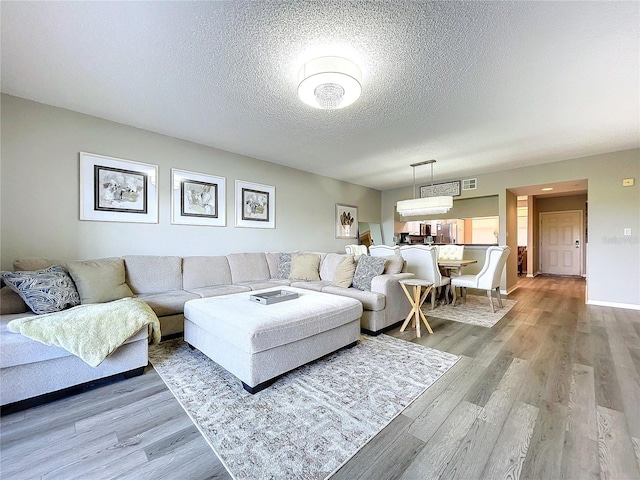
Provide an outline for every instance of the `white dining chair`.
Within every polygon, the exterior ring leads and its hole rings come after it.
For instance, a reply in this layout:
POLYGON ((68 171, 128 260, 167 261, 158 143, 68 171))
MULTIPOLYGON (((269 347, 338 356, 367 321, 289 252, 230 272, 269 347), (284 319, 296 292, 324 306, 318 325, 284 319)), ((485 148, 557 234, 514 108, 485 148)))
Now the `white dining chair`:
POLYGON ((475 275, 464 275, 454 276, 450 279, 453 290, 454 306, 456 302, 456 287, 460 287, 463 301, 466 299, 466 288, 473 288, 487 291, 487 295, 490 303, 492 312, 495 312, 493 300, 493 293, 495 290, 499 308, 503 307, 501 299, 500 286, 500 282, 503 270, 505 266, 507 258, 511 250, 507 245, 503 246, 491 246, 487 250, 484 264, 481 271, 475 275))
POLYGON ((442 275, 439 269, 437 261, 437 250, 434 246, 414 245, 400 246, 400 252, 406 263, 406 272, 415 274, 415 277, 426 280, 434 284, 431 293, 431 305, 432 311, 435 307, 435 300, 438 292, 444 286, 446 298, 448 299, 449 293, 450 278, 442 275))
POLYGON ((369 248, 369 255, 376 257, 384 257, 394 255, 399 255, 399 246, 377 245, 370 245, 369 248))

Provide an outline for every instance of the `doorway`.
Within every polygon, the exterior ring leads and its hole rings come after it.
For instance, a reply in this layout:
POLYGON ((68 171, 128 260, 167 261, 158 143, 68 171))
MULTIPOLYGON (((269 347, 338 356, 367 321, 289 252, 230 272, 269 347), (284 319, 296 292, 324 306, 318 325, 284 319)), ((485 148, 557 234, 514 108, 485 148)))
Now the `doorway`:
POLYGON ((540 271, 544 274, 580 276, 582 272, 583 244, 583 215, 582 211, 572 210, 574 211, 550 212, 540 213, 540 271))

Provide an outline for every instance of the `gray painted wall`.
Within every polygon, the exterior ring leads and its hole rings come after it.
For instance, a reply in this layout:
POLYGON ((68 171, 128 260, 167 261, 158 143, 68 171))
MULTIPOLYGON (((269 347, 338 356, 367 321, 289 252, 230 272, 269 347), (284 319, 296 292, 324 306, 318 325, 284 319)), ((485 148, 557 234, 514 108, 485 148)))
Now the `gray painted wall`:
POLYGON ((381 192, 360 186, 200 145, 66 110, 2 94, 1 103, 1 241, 1 261, 3 269, 10 269, 15 258, 37 256, 66 260, 84 259, 131 254, 216 255, 234 252, 277 251, 298 249, 343 252, 346 245, 357 241, 335 239, 334 220, 335 202, 358 206, 360 220, 380 224, 381 192), (159 224, 146 224, 79 221, 79 155, 81 151, 159 165, 159 224), (171 225, 170 176, 172 167, 226 177, 226 227, 171 225), (276 186, 276 229, 234 228, 234 196, 236 179, 276 186))
MULTIPOLYGON (((499 244, 507 244, 506 229, 508 207, 506 199, 508 189, 548 183, 588 179, 588 219, 589 241, 587 248, 587 298, 589 303, 610 304, 635 308, 640 307, 640 148, 625 151, 601 154, 542 165, 502 171, 478 176, 478 190, 464 192, 460 198, 481 197, 498 194, 499 198, 500 232, 499 244), (635 185, 631 187, 622 187, 622 178, 635 178, 635 185), (623 228, 631 228, 632 236, 623 236, 623 228)), ((398 200, 412 198, 412 186, 382 192, 382 214, 383 236, 388 241, 393 235, 395 206, 398 200)), ((507 282, 502 287, 513 284, 517 272, 510 269, 507 273, 507 282)))

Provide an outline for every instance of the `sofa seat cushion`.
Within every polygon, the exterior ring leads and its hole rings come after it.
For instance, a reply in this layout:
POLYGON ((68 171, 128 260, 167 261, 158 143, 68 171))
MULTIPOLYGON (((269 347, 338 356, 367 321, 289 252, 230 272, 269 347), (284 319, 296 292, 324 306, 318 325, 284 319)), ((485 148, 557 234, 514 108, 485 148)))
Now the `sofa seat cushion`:
MULTIPOLYGON (((0 342, 2 345, 0 352, 0 368, 5 368, 39 362, 62 357, 72 356, 72 354, 63 348, 50 346, 45 345, 20 334, 11 332, 7 330, 7 325, 11 320, 27 316, 33 316, 33 313, 26 314, 4 315, 0 318, 0 342)), ((148 329, 145 327, 133 336, 128 339, 125 343, 131 343, 148 337, 148 329)))
POLYGON ((331 284, 331 282, 329 281, 317 280, 319 281, 295 281, 291 283, 291 287, 301 288, 322 292, 323 288, 331 284))
POLYGON ((201 298, 200 295, 182 290, 173 290, 168 292, 153 294, 146 294, 138 295, 137 298, 141 299, 151 307, 155 314, 159 317, 183 313, 184 303, 189 300, 201 298))
POLYGON ((198 295, 203 298, 211 297, 244 292, 251 291, 251 288, 247 286, 237 285, 216 285, 212 286, 188 289, 187 291, 194 294, 198 295))
POLYGON ((237 283, 234 285, 251 288, 249 289, 253 290, 258 290, 268 288, 286 286, 290 286, 290 281, 288 280, 271 279, 260 281, 261 280, 253 281, 249 281, 237 283))
POLYGON ((379 311, 385 309, 386 302, 386 298, 384 294, 368 291, 360 290, 352 287, 348 288, 339 287, 331 285, 329 285, 323 288, 322 292, 345 296, 359 300, 363 305, 363 309, 371 311, 379 311))

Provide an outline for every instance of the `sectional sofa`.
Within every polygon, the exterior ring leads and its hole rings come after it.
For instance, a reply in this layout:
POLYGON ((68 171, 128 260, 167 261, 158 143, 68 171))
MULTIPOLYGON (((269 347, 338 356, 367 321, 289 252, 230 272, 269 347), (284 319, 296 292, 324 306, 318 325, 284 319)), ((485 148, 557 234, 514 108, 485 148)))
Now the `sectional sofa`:
MULTIPOLYGON (((291 258, 291 253, 269 252, 252 253, 235 253, 222 256, 158 256, 136 255, 122 257, 127 284, 133 294, 151 307, 160 320, 163 338, 182 335, 184 327, 184 305, 189 300, 243 292, 281 286, 291 286, 354 298, 362 303, 361 331, 370 334, 377 334, 406 318, 410 305, 399 283, 400 279, 413 276, 394 267, 399 273, 383 273, 370 278, 370 289, 338 286, 333 282, 336 271, 346 254, 310 252, 318 257, 317 279, 288 279, 288 272, 283 272, 283 258, 291 258)), ((147 331, 143 329, 96 368, 90 367, 61 348, 46 346, 21 335, 8 331, 6 326, 12 319, 34 314, 3 286, 2 291, 2 314, 0 318, 0 342, 2 346, 0 357, 0 406, 10 404, 118 374, 132 375, 141 373, 147 364, 147 331)), ((13 265, 21 270, 41 268, 59 263, 51 260, 33 259, 17 261, 13 265)), ((397 264, 391 257, 387 265, 397 264)))

